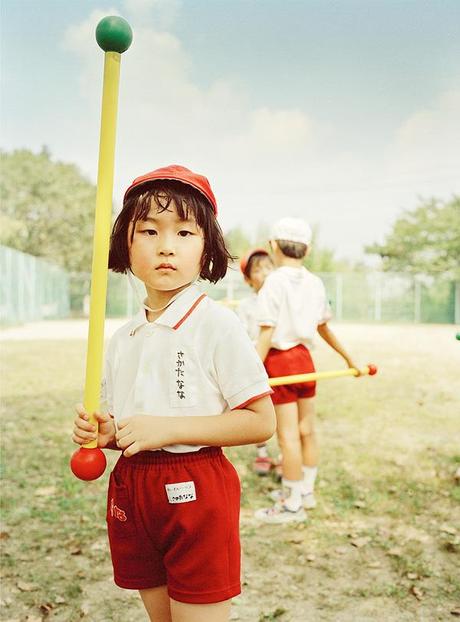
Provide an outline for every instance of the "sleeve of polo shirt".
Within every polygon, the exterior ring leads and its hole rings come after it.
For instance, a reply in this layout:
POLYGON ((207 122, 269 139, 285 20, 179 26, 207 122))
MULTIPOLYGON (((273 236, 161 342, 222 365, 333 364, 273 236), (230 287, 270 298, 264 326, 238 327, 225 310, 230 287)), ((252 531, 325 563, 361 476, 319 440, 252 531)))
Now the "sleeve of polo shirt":
POLYGON ((332 317, 332 312, 325 288, 324 284, 321 280, 322 300, 320 310, 320 317, 318 323, 318 325, 324 324, 328 322, 332 317))
POLYGON ((214 363, 219 387, 224 398, 232 410, 245 407, 250 403, 273 392, 268 383, 268 377, 264 367, 250 339, 236 316, 231 322, 225 337, 218 340, 214 355, 214 363))
POLYGON ((275 280, 268 277, 258 293, 257 304, 257 322, 259 326, 276 326, 278 319, 280 307, 280 292, 275 280))

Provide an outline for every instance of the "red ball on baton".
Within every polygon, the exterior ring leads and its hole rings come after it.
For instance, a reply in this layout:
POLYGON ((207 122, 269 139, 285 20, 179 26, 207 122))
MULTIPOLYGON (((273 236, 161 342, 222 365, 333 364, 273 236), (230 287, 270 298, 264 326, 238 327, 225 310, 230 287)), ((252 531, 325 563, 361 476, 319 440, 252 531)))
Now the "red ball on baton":
POLYGON ((73 453, 70 462, 70 467, 75 476, 80 479, 86 481, 90 481, 99 478, 104 473, 106 466, 106 458, 104 452, 98 448, 88 448, 82 447, 73 453))

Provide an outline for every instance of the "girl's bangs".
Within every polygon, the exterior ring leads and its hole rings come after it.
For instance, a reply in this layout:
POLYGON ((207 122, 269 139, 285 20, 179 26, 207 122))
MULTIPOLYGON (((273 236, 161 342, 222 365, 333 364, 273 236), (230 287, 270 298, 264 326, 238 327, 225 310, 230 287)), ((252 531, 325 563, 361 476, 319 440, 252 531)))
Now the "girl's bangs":
POLYGON ((195 200, 193 196, 184 196, 168 189, 158 187, 145 191, 136 198, 132 197, 135 202, 133 217, 133 221, 134 225, 138 220, 145 220, 150 212, 152 205, 152 198, 157 208, 157 213, 161 213, 169 208, 173 204, 180 219, 184 221, 189 219, 192 215, 199 228, 203 228, 204 222, 203 212, 199 203, 195 200))

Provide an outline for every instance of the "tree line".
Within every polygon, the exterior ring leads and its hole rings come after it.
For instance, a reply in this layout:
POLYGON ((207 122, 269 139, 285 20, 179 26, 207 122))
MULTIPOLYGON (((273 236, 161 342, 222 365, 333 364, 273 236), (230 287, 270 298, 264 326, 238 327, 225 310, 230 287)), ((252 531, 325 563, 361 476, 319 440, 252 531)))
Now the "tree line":
MULTIPOLYGON (((85 178, 74 164, 53 161, 49 151, 45 147, 37 154, 25 149, 0 153, 1 176, 0 181, 0 197, 2 208, 0 219, 0 243, 55 263, 72 273, 87 273, 91 271, 92 245, 96 188, 92 182, 85 178)), ((450 280, 460 279, 460 197, 454 196, 448 200, 433 198, 419 200, 419 205, 413 210, 404 212, 399 216, 382 244, 371 244, 364 249, 366 253, 378 255, 381 259, 383 270, 445 277, 450 280)), ((313 244, 311 253, 306 261, 307 268, 317 272, 357 270, 364 266, 337 259, 333 250, 313 244)), ((232 228, 225 236, 232 254, 239 257, 253 246, 265 246, 269 230, 263 223, 251 239, 241 227, 232 228)))

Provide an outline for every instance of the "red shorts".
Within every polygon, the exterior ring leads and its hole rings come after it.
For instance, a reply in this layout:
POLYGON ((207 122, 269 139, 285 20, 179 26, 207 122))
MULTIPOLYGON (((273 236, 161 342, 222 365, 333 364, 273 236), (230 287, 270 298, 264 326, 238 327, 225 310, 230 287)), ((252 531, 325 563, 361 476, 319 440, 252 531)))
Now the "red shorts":
MULTIPOLYGON (((311 373, 316 371, 309 350, 301 344, 287 350, 280 350, 271 348, 266 358, 264 363, 267 373, 270 378, 297 374, 311 373)), ((274 392, 271 396, 274 405, 283 404, 297 401, 302 398, 311 398, 315 396, 316 392, 316 382, 312 382, 291 384, 272 387, 274 392)))
POLYGON ((115 581, 119 587, 131 589, 146 589, 166 585, 170 597, 180 602, 205 604, 224 601, 241 593, 240 580, 241 557, 239 535, 240 485, 237 473, 220 448, 210 447, 191 453, 180 454, 163 451, 143 452, 129 458, 121 456, 110 476, 107 511, 108 531, 115 581))

